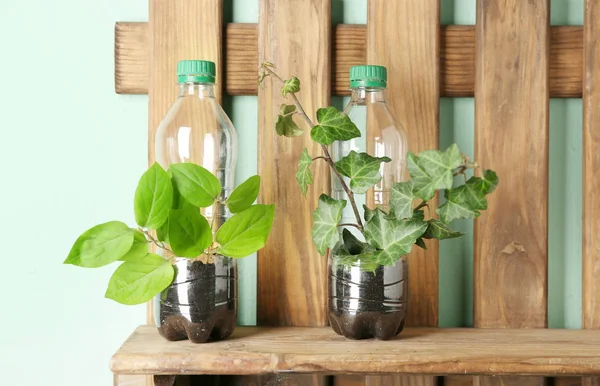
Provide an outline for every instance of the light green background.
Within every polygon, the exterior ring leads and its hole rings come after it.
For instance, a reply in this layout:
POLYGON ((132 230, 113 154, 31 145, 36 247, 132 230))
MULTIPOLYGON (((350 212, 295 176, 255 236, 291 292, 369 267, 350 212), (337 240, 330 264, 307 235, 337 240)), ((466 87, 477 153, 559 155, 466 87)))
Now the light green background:
MULTIPOLYGON (((137 180, 146 167, 147 96, 118 96, 113 89, 113 29, 115 21, 147 21, 148 5, 147 0, 105 1, 58 0, 1 0, 0 5, 0 110, 1 114, 0 161, 4 167, 0 187, 0 231, 4 261, 0 289, 4 296, 0 322, 0 385, 109 385, 112 381, 107 359, 135 327, 145 321, 145 306, 125 307, 102 298, 112 268, 86 270, 61 264, 77 235, 94 224, 117 218, 133 224, 132 198, 137 180)), ((551 100, 550 177, 550 285, 549 319, 551 327, 580 328, 581 226, 581 100, 551 100)), ((440 325, 447 326, 470 325, 472 305, 472 237, 442 243, 440 262, 440 325)), ((441 146, 456 141, 466 152, 473 153, 473 99, 466 98, 441 101, 441 146)), ((256 143, 257 97, 226 98, 224 104, 245 144, 256 143)), ((251 257, 241 262, 240 323, 251 324, 255 322, 255 258, 251 257)), ((473 24, 475 19, 475 0, 442 0, 442 23, 473 24)), ((552 2, 552 24, 582 24, 583 0, 556 0, 552 2)), ((334 22, 365 23, 366 0, 334 0, 334 22)), ((258 0, 226 0, 226 21, 257 22, 258 0)), ((247 144, 241 148, 238 181, 256 172, 256 147, 247 144)), ((458 224, 463 229, 472 231, 471 223, 458 224)), ((335 104, 345 103, 336 97, 335 104)))

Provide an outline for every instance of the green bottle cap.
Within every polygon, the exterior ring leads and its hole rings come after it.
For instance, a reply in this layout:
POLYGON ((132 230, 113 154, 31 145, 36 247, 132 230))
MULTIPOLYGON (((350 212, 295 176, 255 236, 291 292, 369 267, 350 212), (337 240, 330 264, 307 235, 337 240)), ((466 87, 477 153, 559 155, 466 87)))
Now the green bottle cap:
POLYGON ((214 62, 201 60, 183 60, 178 63, 177 74, 179 83, 185 83, 189 82, 200 83, 215 83, 216 67, 214 62))
POLYGON ((387 84, 387 72, 386 67, 374 65, 360 65, 351 67, 350 72, 350 88, 363 87, 370 87, 385 88, 387 84))

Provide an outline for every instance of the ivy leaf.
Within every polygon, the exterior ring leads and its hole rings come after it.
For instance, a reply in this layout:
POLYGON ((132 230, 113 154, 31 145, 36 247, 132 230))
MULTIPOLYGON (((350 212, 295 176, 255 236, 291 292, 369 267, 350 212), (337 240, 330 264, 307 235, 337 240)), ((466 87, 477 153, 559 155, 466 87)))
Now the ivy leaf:
POLYGON ((196 207, 202 208, 211 206, 221 193, 222 187, 217 178, 208 170, 198 165, 191 163, 178 163, 170 165, 169 169, 176 184, 179 191, 186 201, 196 207))
POLYGON ((147 254, 147 255, 126 261, 116 269, 109 282, 105 297, 126 305, 134 305, 144 303, 148 301, 170 285, 173 280, 174 274, 173 266, 166 260, 155 254, 147 254))
POLYGON ((338 140, 341 141, 350 140, 350 139, 362 136, 359 130, 346 114, 338 110, 335 107, 319 108, 317 114, 317 119, 319 124, 314 126, 311 131, 311 137, 314 141, 324 145, 329 145, 338 140))
POLYGON ((168 174, 156 161, 141 177, 135 192, 134 207, 136 222, 140 227, 150 229, 157 229, 166 222, 173 199, 173 191, 171 181, 168 174))
POLYGON ((290 105, 282 104, 280 108, 280 115, 279 115, 275 126, 276 132, 279 136, 292 137, 301 136, 304 132, 304 130, 300 129, 293 119, 293 116, 296 110, 296 105, 290 105))
POLYGON ((440 239, 438 240, 454 238, 464 235, 464 233, 452 230, 444 223, 436 219, 432 219, 428 221, 429 225, 426 231, 422 237, 428 239, 440 239))
POLYGON ((169 237, 171 248, 178 257, 194 258, 202 254, 212 244, 212 233, 210 225, 206 219, 197 211, 193 209, 183 210, 171 210, 169 218, 169 237))
POLYGON ((343 229, 342 234, 342 238, 344 250, 353 255, 357 255, 370 250, 375 250, 370 245, 366 243, 359 240, 352 232, 347 229, 343 229))
POLYGON ((148 241, 143 233, 136 229, 132 229, 134 241, 129 251, 125 255, 118 259, 119 260, 124 261, 133 259, 145 256, 148 252, 149 241, 148 241))
POLYGON ((337 227, 341 219, 343 210, 347 204, 346 200, 336 200, 322 193, 319 198, 318 207, 313 213, 313 221, 312 236, 315 244, 320 255, 324 255, 327 249, 328 248, 332 248, 339 242, 339 235, 337 227))
POLYGON ((121 258, 131 249, 134 239, 134 234, 126 224, 118 221, 112 221, 95 226, 83 233, 75 242, 64 264, 70 264, 87 268, 97 268, 111 263, 121 258))
POLYGON ((226 221, 219 229, 216 234, 216 240, 221 246, 219 253, 226 256, 236 258, 242 258, 263 248, 270 232, 274 218, 274 205, 254 205, 249 208, 236 214, 226 221))
POLYGON ((388 157, 373 157, 366 153, 358 153, 352 149, 349 154, 335 163, 335 166, 339 173, 346 177, 350 178, 350 187, 355 193, 360 194, 366 193, 367 190, 380 181, 382 177, 379 172, 380 168, 382 162, 389 162, 392 160, 388 157))
POLYGON ((427 247, 423 239, 423 237, 421 237, 416 240, 415 244, 425 250, 427 250, 427 247))
POLYGON ((445 191, 446 202, 438 207, 437 212, 441 221, 447 224, 455 219, 464 218, 475 218, 481 215, 479 211, 487 209, 487 202, 483 193, 477 189, 475 183, 467 183, 467 184, 451 189, 445 191))
POLYGON ((428 225, 427 222, 415 219, 406 220, 396 219, 394 220, 386 219, 384 212, 378 209, 371 219, 365 225, 364 232, 367 242, 379 250, 379 259, 387 264, 397 260, 402 256, 410 252, 417 239, 421 237, 426 230, 428 225))
POLYGON ((373 216, 374 216, 378 209, 377 208, 374 210, 369 209, 366 205, 363 204, 364 216, 363 215, 365 222, 366 222, 370 221, 373 216))
POLYGON ((305 196, 309 185, 313 184, 313 176, 310 167, 312 164, 312 158, 308 152, 308 149, 304 148, 299 161, 298 170, 296 174, 296 179, 301 189, 303 195, 305 196))
POLYGON ((234 189, 234 190, 226 201, 227 206, 232 213, 238 213, 250 207, 254 202, 258 196, 260 185, 260 176, 256 175, 251 177, 234 189))
POLYGON ((495 190, 499 182, 499 180, 495 172, 491 170, 484 170, 483 178, 477 177, 471 177, 466 183, 474 185, 474 189, 475 189, 481 192, 485 195, 489 194, 495 190))
POLYGON ((413 210, 413 213, 412 218, 418 220, 424 221, 425 215, 423 210, 419 209, 420 210, 413 210))
POLYGON ((451 189, 453 182, 453 170, 462 164, 463 160, 459 149, 456 144, 452 144, 446 151, 429 150, 421 152, 417 155, 409 153, 407 160, 409 173, 414 181, 414 191, 415 195, 425 201, 431 199, 434 195, 436 190, 441 189, 451 189))
POLYGON ((416 197, 413 192, 414 186, 413 180, 408 180, 410 181, 396 183, 392 185, 390 195, 390 212, 393 212, 396 218, 411 218, 413 215, 413 211, 412 202, 416 197))
POLYGON ((281 89, 282 96, 285 97, 289 93, 296 93, 300 91, 300 82, 298 78, 294 76, 289 79, 284 81, 284 85, 281 89))

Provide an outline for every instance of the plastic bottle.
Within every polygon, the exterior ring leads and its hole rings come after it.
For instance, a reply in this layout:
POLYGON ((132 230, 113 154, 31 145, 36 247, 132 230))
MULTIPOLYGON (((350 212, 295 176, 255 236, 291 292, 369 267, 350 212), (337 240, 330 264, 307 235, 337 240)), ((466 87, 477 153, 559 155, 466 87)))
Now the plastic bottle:
MULTIPOLYGON (((329 259, 328 279, 329 287, 329 318, 332 328, 339 334, 352 339, 376 338, 381 339, 391 339, 403 330, 406 313, 407 286, 407 265, 405 256, 400 257, 394 266, 378 266, 374 269, 366 269, 360 260, 350 265, 340 263, 335 255, 331 253, 329 259)), ((387 70, 381 66, 362 65, 351 68, 350 75, 351 99, 344 111, 357 126, 361 132, 361 137, 352 140, 334 142, 332 149, 332 157, 337 161, 352 151, 365 152, 374 157, 390 157, 392 162, 382 163, 380 169, 381 181, 363 195, 355 194, 355 199, 360 213, 363 213, 363 203, 372 209, 380 205, 384 210, 388 208, 390 189, 394 183, 403 181, 407 179, 406 166, 407 144, 406 134, 403 128, 397 124, 386 103, 387 70)), ((338 179, 332 176, 332 196, 336 199, 349 199, 338 179)), ((358 223, 349 202, 344 211, 341 223, 358 223)), ((364 237, 354 227, 345 227, 363 241, 364 237)))
MULTIPOLYGON (((186 60, 178 63, 177 73, 180 91, 179 96, 157 129, 155 144, 155 159, 166 170, 173 163, 195 163, 211 171, 219 180, 223 188, 219 199, 225 201, 234 188, 237 153, 237 133, 230 120, 215 98, 214 87, 216 71, 214 62, 197 60, 186 60)), ((176 259, 176 275, 172 285, 155 297, 155 320, 160 333, 169 340, 179 340, 187 338, 196 343, 227 338, 232 333, 236 323, 237 305, 237 267, 235 259, 217 256, 211 261, 176 259)), ((229 213, 224 205, 220 205, 219 213, 213 213, 212 207, 198 209, 213 226, 213 232, 228 218, 229 213)))

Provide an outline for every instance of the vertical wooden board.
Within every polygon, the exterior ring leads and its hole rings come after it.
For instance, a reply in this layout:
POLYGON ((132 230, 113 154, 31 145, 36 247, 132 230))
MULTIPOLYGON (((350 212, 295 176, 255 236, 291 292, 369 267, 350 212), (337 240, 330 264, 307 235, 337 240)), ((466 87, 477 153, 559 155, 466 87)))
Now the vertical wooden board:
MULTIPOLYGON (((274 79, 268 78, 258 92, 259 108, 259 130, 258 169, 263 181, 259 202, 276 205, 276 214, 273 228, 265 248, 258 253, 258 323, 262 325, 323 326, 327 324, 327 277, 327 259, 318 254, 311 240, 312 214, 317 205, 317 199, 321 192, 329 192, 329 172, 325 164, 317 164, 314 170, 314 182, 304 199, 295 179, 295 172, 300 155, 305 146, 313 156, 320 155, 321 150, 310 138, 309 133, 298 139, 280 138, 275 133, 275 118, 280 105, 286 101, 280 94, 281 85, 274 79)), ((329 106, 331 85, 331 2, 327 0, 261 0, 259 19, 259 62, 268 61, 274 64, 278 73, 285 77, 296 76, 301 80, 301 91, 298 96, 307 113, 314 118, 317 108, 329 106)), ((326 384, 325 376, 297 375, 284 379, 285 384, 306 385, 326 384)))
POLYGON ((116 22, 115 27, 115 89, 116 93, 139 94, 146 94, 148 90, 148 40, 148 27, 147 23, 137 22, 116 22))
MULTIPOLYGON (((600 329, 600 283, 598 279, 600 275, 600 23, 600 2, 596 0, 586 0, 584 19, 584 67, 583 104, 584 115, 583 120, 583 146, 584 160, 583 179, 584 183, 583 212, 583 258, 582 267, 583 277, 582 300, 582 327, 589 329, 600 329)), ((600 377, 595 378, 585 378, 583 384, 587 386, 600 386, 600 377)))
MULTIPOLYGON (((312 216, 320 192, 329 192, 329 178, 327 165, 317 163, 314 172, 314 183, 304 199, 295 179, 295 172, 300 155, 305 146, 313 156, 320 155, 320 147, 313 143, 308 134, 296 139, 278 137, 275 131, 275 119, 280 105, 286 101, 280 94, 281 83, 268 77, 259 91, 259 172, 263 180, 259 201, 263 203, 276 205, 276 217, 267 245, 258 255, 258 320, 260 325, 323 326, 327 324, 326 272, 327 258, 319 256, 311 240, 312 216)), ((259 20, 259 62, 268 61, 274 64, 278 73, 285 77, 296 76, 301 80, 301 91, 298 96, 308 114, 314 117, 317 109, 329 105, 331 78, 330 62, 331 32, 331 5, 329 0, 261 0, 259 20)))
MULTIPOLYGON (((476 35, 475 134, 475 156, 480 165, 496 170, 501 183, 488 201, 488 210, 475 222, 474 263, 474 325, 481 328, 543 328, 547 326, 548 166, 548 135, 549 85, 548 65, 549 51, 549 0, 478 0, 476 35)), ((510 377, 475 377, 475 385, 543 385, 545 380, 540 377, 526 378, 510 377)))
MULTIPOLYGON (((440 4, 439 0, 410 0, 402 1, 368 0, 367 46, 367 63, 386 66, 388 71, 388 102, 398 122, 406 130, 409 142, 409 150, 413 152, 439 147, 439 97, 440 81, 439 60, 440 26, 439 20, 440 4)), ((409 272, 409 292, 407 326, 438 326, 438 244, 436 240, 427 240, 427 251, 415 247, 408 260, 409 272)), ((381 377, 368 376, 366 380, 367 385, 401 384, 406 385, 435 385, 435 377, 402 377, 402 381, 391 376, 381 377)), ((431 203, 435 208, 437 199, 432 199, 431 203)))
POLYGON ((367 376, 365 386, 430 386, 436 384, 436 377, 432 376, 418 376, 396 375, 390 375, 388 376, 367 376))

